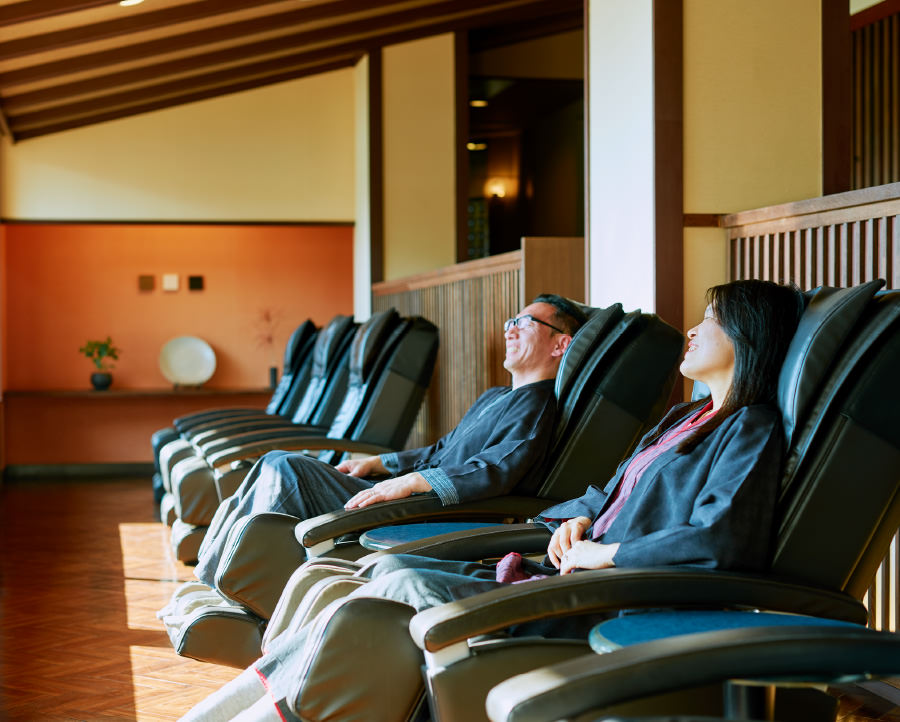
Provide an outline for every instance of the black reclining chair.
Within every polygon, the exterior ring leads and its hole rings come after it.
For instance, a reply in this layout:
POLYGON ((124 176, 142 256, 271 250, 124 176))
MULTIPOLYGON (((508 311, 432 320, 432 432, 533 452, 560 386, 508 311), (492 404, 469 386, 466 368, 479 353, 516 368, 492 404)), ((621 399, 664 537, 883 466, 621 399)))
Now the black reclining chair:
MULTIPOLYGON (((231 494, 233 490, 223 490, 217 485, 197 447, 185 439, 178 439, 164 446, 161 452, 162 477, 166 492, 161 505, 161 519, 172 526, 172 545, 177 559, 187 562, 196 560, 196 552, 215 511, 223 497, 231 494)), ((349 369, 349 349, 355 326, 349 317, 338 317, 318 333, 313 350, 305 364, 312 370, 304 369, 297 375, 304 377, 306 389, 294 414, 294 420, 305 420, 310 426, 291 425, 293 429, 312 432, 321 430, 321 425, 332 421, 346 392, 349 369)), ((222 433, 232 433, 236 439, 241 432, 248 433, 263 415, 258 413, 256 417, 244 416, 241 421, 229 416, 230 421, 219 420, 216 424, 224 424, 222 433)), ((282 419, 283 424, 293 423, 282 419)))
MULTIPOLYGON (((192 469, 204 467, 202 448, 195 440, 196 434, 217 435, 218 440, 230 439, 259 428, 272 428, 276 423, 283 427, 287 425, 295 432, 325 432, 336 414, 346 391, 349 369, 349 350, 357 326, 348 316, 338 316, 317 333, 313 347, 304 363, 304 368, 296 373, 298 383, 294 385, 304 390, 294 404, 295 408, 291 419, 259 413, 235 414, 193 424, 181 437, 166 444, 160 451, 161 475, 171 510, 171 517, 162 519, 171 525, 176 518, 186 524, 201 526, 208 524, 220 500, 215 484, 203 474, 191 476, 187 473, 192 469)), ((209 443, 215 443, 211 437, 209 443)))
MULTIPOLYGON (((400 318, 394 310, 376 314, 360 328, 351 348, 349 384, 341 406, 326 436, 267 436, 261 431, 259 439, 252 433, 237 438, 253 440, 228 452, 233 457, 220 472, 217 484, 224 478, 230 486, 235 477, 243 478, 255 459, 268 451, 279 449, 303 451, 320 450, 318 457, 328 463, 336 463, 346 453, 384 453, 402 448, 415 420, 431 378, 437 354, 438 332, 433 324, 419 317, 400 318), (239 461, 237 468, 231 465, 239 461)), ((184 596, 199 593, 207 605, 220 606, 221 596, 199 583, 185 586, 184 596)), ((194 473, 211 478, 215 472, 213 468, 205 464, 194 473)), ((171 636, 176 635, 181 622, 174 622, 168 626, 171 636)), ((255 634, 258 653, 260 634, 257 630, 255 634)), ((256 627, 258 620, 254 617, 251 624, 256 627)))
MULTIPOLYGON (((808 618, 780 615, 785 618, 779 626, 751 626, 675 636, 645 642, 602 654, 587 655, 512 677, 493 688, 487 696, 486 711, 491 722, 535 722, 562 719, 573 721, 604 720, 624 722, 634 715, 649 722, 648 714, 666 714, 652 720, 687 720, 680 715, 723 714, 721 719, 790 720, 835 719, 836 698, 817 700, 806 694, 800 701, 803 709, 783 709, 776 685, 782 681, 795 689, 798 684, 834 684, 900 675, 900 635, 868 630, 855 625, 837 626, 812 623, 808 618), (762 704, 746 703, 747 689, 766 692, 762 704)), ((777 616, 739 613, 748 618, 777 616)), ((713 717, 703 716, 705 722, 714 722, 713 717)))
MULTIPOLYGON (((304 382, 298 378, 305 360, 311 353, 318 329, 310 319, 298 326, 290 336, 286 345, 283 360, 283 372, 263 413, 268 414, 279 414, 289 418, 296 406, 296 388, 301 387, 304 382)), ((259 409, 246 407, 213 409, 197 412, 175 419, 172 426, 157 430, 151 437, 151 442, 154 465, 153 485, 157 504, 161 501, 164 492, 159 459, 160 451, 166 444, 179 438, 183 429, 204 421, 236 415, 261 413, 259 409)))
MULTIPOLYGON (((498 520, 527 518, 567 492, 567 485, 583 485, 599 471, 610 474, 642 434, 658 420, 671 391, 684 342, 681 333, 654 316, 637 312, 624 315, 618 304, 608 309, 594 309, 587 324, 578 332, 563 359, 557 376, 558 416, 554 442, 547 457, 545 479, 537 488, 519 488, 511 496, 443 507, 433 494, 385 503, 362 510, 330 514, 299 524, 295 518, 282 514, 259 514, 239 522, 229 534, 229 552, 224 556, 216 576, 217 591, 252 614, 248 617, 263 620, 271 615, 280 596, 281 615, 302 595, 302 585, 285 590, 285 583, 307 556, 299 543, 304 529, 318 521, 341 525, 341 534, 360 531, 392 520, 413 521, 433 518, 498 520), (641 376, 643 384, 626 383, 635 376, 641 376)), ((225 659, 221 649, 214 650, 217 661, 241 666, 260 654, 259 640, 238 646, 245 656, 225 659)), ((192 650, 187 656, 197 656, 206 648, 196 627, 189 633, 197 638, 182 637, 183 651, 192 650)), ((350 558, 367 551, 354 541, 337 546, 350 558)), ((323 571, 330 574, 332 566, 326 561, 323 571)), ((246 633, 255 631, 247 625, 246 633)))
MULTIPOLYGON (((402 318, 393 310, 375 314, 357 330, 348 355, 348 382, 339 406, 326 435, 320 430, 294 426, 245 433, 221 442, 229 459, 225 464, 215 465, 216 453, 207 457, 182 460, 173 468, 172 487, 220 488, 222 497, 230 496, 257 458, 267 451, 278 449, 310 451, 321 450, 319 458, 334 463, 345 453, 361 452, 378 453, 402 448, 414 422, 432 374, 437 351, 437 329, 429 322, 418 317, 402 318)), ((219 497, 210 494, 208 504, 201 510, 205 517, 199 529, 192 527, 192 534, 202 536, 218 505, 219 497)), ((194 561, 200 544, 198 540, 185 546, 193 553, 178 556, 183 561, 194 561)), ((173 524, 173 543, 181 541, 182 525, 173 524)))
POLYGON ((352 339, 356 326, 351 317, 338 315, 311 337, 300 364, 292 373, 290 385, 286 389, 277 413, 248 409, 225 410, 222 414, 212 411, 175 419, 176 438, 160 447, 158 463, 164 482, 170 486, 171 470, 179 460, 200 454, 197 437, 204 434, 209 436, 241 433, 242 428, 251 429, 258 424, 310 424, 310 420, 322 415, 320 400, 324 385, 330 381, 352 339))
MULTIPOLYGON (((780 382, 779 397, 789 449, 776 508, 777 529, 772 565, 768 574, 737 573, 682 567, 588 571, 503 588, 417 613, 406 605, 360 597, 343 600, 316 638, 325 644, 303 677, 306 700, 328 699, 333 713, 365 703, 367 709, 387 711, 370 719, 408 719, 422 690, 416 675, 383 670, 394 682, 384 693, 364 683, 335 693, 327 681, 344 669, 358 669, 368 661, 327 640, 352 638, 363 628, 400 660, 425 656, 428 699, 433 719, 484 719, 484 701, 489 690, 510 676, 589 652, 586 641, 536 638, 485 638, 514 625, 547 618, 642 608, 708 608, 759 609, 810 615, 864 624, 868 616, 860 600, 900 523, 900 425, 895 414, 900 405, 900 292, 873 295, 880 283, 874 282, 846 290, 824 289, 813 295, 787 356, 780 382), (859 479, 859 469, 867 470, 849 508, 846 502, 849 479, 859 479), (408 619, 412 641, 395 632, 408 619)), ((487 529, 492 556, 511 551, 543 554, 550 536, 545 528, 518 524, 507 531, 506 544, 495 541, 501 532, 487 529)), ((448 553, 433 541, 394 550, 460 559, 484 559, 478 531, 450 541, 448 553)), ((349 575, 332 583, 359 584, 364 581, 349 575)))

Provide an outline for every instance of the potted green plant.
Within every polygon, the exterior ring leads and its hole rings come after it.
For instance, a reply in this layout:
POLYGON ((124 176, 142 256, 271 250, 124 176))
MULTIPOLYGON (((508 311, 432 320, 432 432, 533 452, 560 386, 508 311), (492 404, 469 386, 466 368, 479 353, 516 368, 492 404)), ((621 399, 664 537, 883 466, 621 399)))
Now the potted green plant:
POLYGON ((118 360, 119 349, 113 345, 112 338, 108 336, 105 341, 89 340, 78 351, 89 357, 98 371, 91 374, 91 382, 95 390, 106 390, 111 385, 112 379, 111 371, 114 367, 110 360, 118 360))

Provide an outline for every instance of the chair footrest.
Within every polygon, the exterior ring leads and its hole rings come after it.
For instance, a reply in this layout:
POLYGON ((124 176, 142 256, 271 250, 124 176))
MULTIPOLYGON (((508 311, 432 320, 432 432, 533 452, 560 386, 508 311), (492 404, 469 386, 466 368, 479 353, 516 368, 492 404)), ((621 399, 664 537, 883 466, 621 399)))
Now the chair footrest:
POLYGON ((168 606, 157 613, 177 654, 200 661, 240 668, 246 667, 261 656, 262 635, 265 623, 253 614, 231 603, 209 587, 199 582, 188 582, 176 590, 168 606))
POLYGON ((171 543, 174 555, 177 560, 187 564, 197 563, 199 548, 205 536, 208 527, 188 524, 176 518, 172 523, 171 534, 171 543))

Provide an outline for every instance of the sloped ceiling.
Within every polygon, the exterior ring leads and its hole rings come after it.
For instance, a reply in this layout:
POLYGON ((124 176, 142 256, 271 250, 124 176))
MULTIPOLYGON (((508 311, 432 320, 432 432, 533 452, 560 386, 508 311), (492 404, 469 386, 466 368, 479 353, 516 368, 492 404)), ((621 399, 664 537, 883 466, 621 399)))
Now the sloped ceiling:
POLYGON ((419 0, 376 2, 357 0, 148 0, 129 8, 108 0, 0 0, 0 131, 16 141, 350 66, 371 49, 445 32, 475 30, 472 41, 485 46, 571 28, 581 23, 583 0, 419 0))

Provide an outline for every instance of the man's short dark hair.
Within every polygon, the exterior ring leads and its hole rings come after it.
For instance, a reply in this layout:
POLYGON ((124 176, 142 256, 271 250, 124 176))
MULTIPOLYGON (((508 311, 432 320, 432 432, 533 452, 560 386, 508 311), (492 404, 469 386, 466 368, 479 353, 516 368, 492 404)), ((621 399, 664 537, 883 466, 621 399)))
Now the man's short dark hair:
POLYGON ((570 335, 574 335, 578 330, 588 319, 586 314, 578 304, 560 295, 543 293, 537 296, 531 303, 545 303, 553 306, 555 310, 551 320, 552 324, 563 329, 570 335))

